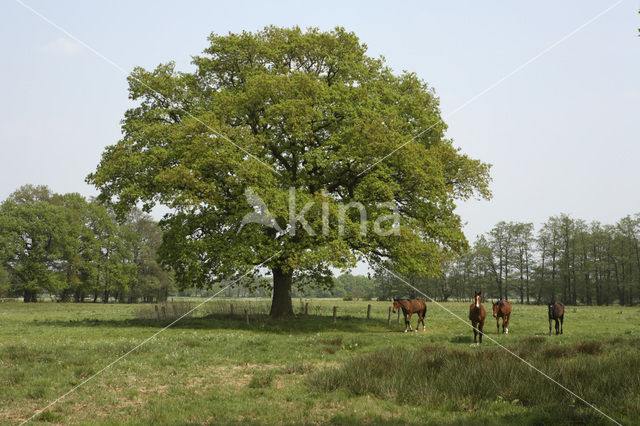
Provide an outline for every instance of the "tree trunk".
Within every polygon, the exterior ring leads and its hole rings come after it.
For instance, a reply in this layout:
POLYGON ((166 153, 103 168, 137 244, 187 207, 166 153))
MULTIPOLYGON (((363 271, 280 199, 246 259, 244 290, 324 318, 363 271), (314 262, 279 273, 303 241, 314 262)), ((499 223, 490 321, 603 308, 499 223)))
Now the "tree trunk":
POLYGON ((69 302, 71 298, 71 290, 69 289, 64 289, 61 294, 59 302, 69 302))
POLYGON ((26 303, 30 303, 37 302, 37 292, 34 290, 29 290, 25 289, 23 292, 23 301, 26 303))
POLYGON ((291 271, 284 272, 281 268, 274 268, 272 271, 274 284, 272 302, 270 313, 270 318, 277 318, 290 317, 294 316, 291 297, 292 280, 293 272, 291 271))

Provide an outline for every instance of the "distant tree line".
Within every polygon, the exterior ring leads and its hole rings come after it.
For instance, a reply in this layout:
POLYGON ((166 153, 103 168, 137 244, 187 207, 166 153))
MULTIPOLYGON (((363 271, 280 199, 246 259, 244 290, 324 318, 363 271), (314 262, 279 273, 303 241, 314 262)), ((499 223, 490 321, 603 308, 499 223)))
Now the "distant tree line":
POLYGON ((370 278, 366 276, 358 275, 354 275, 350 273, 344 273, 339 276, 334 278, 331 287, 324 287, 310 288, 306 286, 301 290, 293 290, 293 297, 309 297, 320 298, 337 297, 346 300, 370 300, 378 297, 378 281, 374 278, 370 278))
MULTIPOLYGON (((531 223, 513 222, 499 222, 487 233, 478 237, 470 250, 458 257, 444 264, 442 276, 435 278, 412 278, 410 283, 432 297, 442 300, 470 298, 475 289, 482 290, 486 299, 504 298, 522 303, 545 303, 551 300, 560 300, 567 304, 606 305, 617 303, 621 305, 635 305, 640 297, 640 214, 625 217, 612 225, 584 221, 563 214, 549 218, 537 231, 531 223)), ((388 274, 380 273, 382 297, 411 292, 406 285, 388 274)))
MULTIPOLYGON (((418 292, 384 270, 369 278, 345 273, 322 285, 293 281, 292 297, 340 297, 346 299, 370 299, 389 300, 395 297, 420 297, 420 291, 438 300, 468 300, 476 289, 483 291, 486 300, 502 298, 523 303, 545 303, 551 300, 560 300, 567 304, 606 305, 610 304, 635 305, 640 297, 640 214, 625 217, 612 225, 583 221, 564 214, 549 218, 537 231, 531 223, 499 221, 488 233, 479 236, 468 251, 442 264, 442 274, 437 277, 405 277, 418 292)), ((214 290, 203 290, 181 285, 179 294, 171 272, 163 269, 156 259, 163 235, 159 226, 150 216, 134 208, 121 224, 108 208, 77 193, 55 195, 45 186, 25 185, 12 194, 0 205, 0 297, 22 297, 25 302, 35 302, 39 295, 48 295, 58 301, 126 302, 161 301, 172 295, 210 296, 214 290)), ((228 297, 271 297, 273 282, 265 277, 247 277, 223 293, 228 297)))
POLYGON ((156 251, 162 240, 162 232, 150 216, 134 209, 123 223, 118 223, 112 213, 105 206, 76 193, 64 194, 54 194, 45 186, 25 185, 12 194, 0 205, 0 297, 23 297, 25 302, 36 302, 39 295, 47 294, 57 301, 66 302, 100 301, 106 303, 110 300, 127 303, 165 299, 174 286, 172 276, 156 262, 156 251))

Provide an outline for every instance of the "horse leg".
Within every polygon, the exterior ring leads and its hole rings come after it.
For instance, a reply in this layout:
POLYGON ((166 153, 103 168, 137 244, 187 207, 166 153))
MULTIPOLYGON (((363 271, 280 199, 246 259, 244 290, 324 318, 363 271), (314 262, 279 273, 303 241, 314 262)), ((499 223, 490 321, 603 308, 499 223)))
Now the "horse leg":
POLYGON ((564 315, 563 314, 560 318, 560 334, 563 334, 563 319, 564 315))
POLYGON ((423 331, 427 330, 426 329, 426 328, 425 324, 424 319, 426 313, 426 309, 425 311, 423 311, 421 316, 420 319, 422 322, 423 327, 423 331))
POLYGON ((496 318, 497 324, 497 334, 501 333, 500 332, 500 318, 498 317, 496 318))
POLYGON ((503 318, 503 323, 504 333, 507 334, 508 334, 508 326, 510 317, 510 313, 503 318))
POLYGON ((479 324, 479 341, 480 345, 482 343, 483 331, 484 324, 484 320, 481 320, 479 324))
POLYGON ((405 332, 404 330, 405 334, 408 330, 408 324, 407 313, 405 312, 403 312, 404 316, 405 324, 405 332))
POLYGON ((559 319, 556 318, 555 321, 555 334, 558 335, 559 333, 559 319))
POLYGON ((409 331, 413 331, 412 327, 411 322, 412 313, 410 312, 408 316, 408 319, 409 331))
POLYGON ((474 335, 474 344, 478 343, 477 342, 477 327, 476 329, 477 323, 473 321, 472 320, 472 324, 474 335))
POLYGON ((551 336, 552 328, 552 320, 553 319, 549 318, 549 336, 551 336))

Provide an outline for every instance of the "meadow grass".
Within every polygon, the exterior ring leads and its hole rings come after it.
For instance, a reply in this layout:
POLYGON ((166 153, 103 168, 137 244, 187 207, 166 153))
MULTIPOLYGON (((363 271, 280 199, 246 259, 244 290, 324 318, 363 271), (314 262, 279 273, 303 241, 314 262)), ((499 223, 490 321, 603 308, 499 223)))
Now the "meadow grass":
MULTIPOLYGON (((36 420, 49 423, 108 424, 332 423, 337 424, 368 423, 464 423, 475 421, 492 424, 517 423, 607 423, 606 419, 486 340, 482 346, 474 346, 471 328, 429 302, 425 332, 406 333, 394 314, 390 328, 387 324, 389 302, 310 300, 309 315, 277 322, 266 318, 267 300, 214 299, 40 415, 36 420), (331 316, 333 306, 338 306, 338 319, 334 328, 331 316), (250 323, 244 323, 244 307, 250 310, 250 323), (372 319, 366 320, 367 304, 372 304, 372 319), (230 317, 227 306, 233 302, 235 315, 230 317)), ((168 324, 170 319, 158 321, 140 310, 155 310, 153 305, 22 303, 0 303, 0 423, 17 424, 168 324)), ((563 336, 547 336, 546 306, 515 305, 508 335, 497 335, 494 319, 487 319, 485 332, 622 423, 633 424, 640 414, 640 309, 633 307, 567 307, 563 336)), ((468 303, 445 303, 446 307, 466 319, 468 303)), ((295 311, 302 311, 306 300, 295 300, 295 311)), ((181 302, 196 305, 198 299, 181 302)))

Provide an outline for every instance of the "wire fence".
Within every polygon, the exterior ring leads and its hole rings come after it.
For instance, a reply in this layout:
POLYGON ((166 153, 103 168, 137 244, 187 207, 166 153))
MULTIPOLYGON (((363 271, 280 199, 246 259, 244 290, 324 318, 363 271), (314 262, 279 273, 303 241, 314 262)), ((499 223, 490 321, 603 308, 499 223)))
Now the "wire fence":
MULTIPOLYGON (((365 318, 369 319, 373 318, 384 319, 390 318, 390 302, 345 302, 341 300, 325 299, 298 299, 293 301, 293 310, 295 315, 333 316, 365 318)), ((249 319, 257 319, 266 317, 270 314, 271 301, 267 299, 216 299, 210 301, 191 313, 184 318, 223 317, 235 317, 249 319)), ((162 321, 176 319, 186 314, 200 302, 196 297, 192 300, 169 300, 165 302, 156 304, 143 304, 135 306, 134 310, 135 318, 143 320, 155 320, 162 321)))

